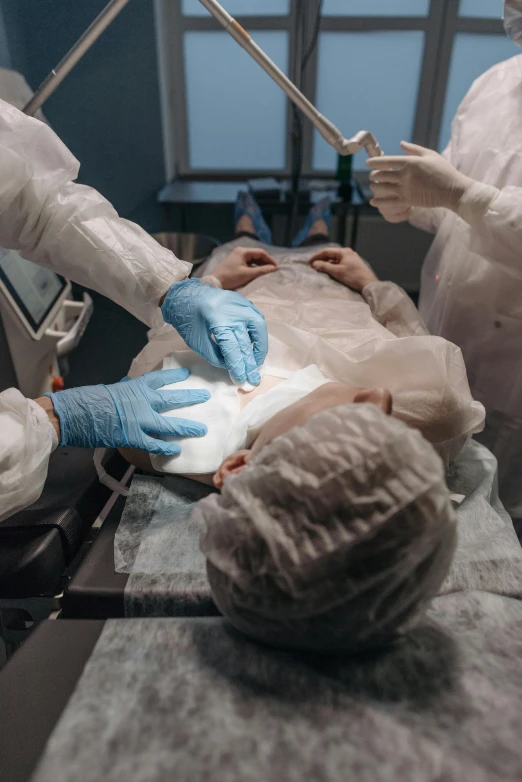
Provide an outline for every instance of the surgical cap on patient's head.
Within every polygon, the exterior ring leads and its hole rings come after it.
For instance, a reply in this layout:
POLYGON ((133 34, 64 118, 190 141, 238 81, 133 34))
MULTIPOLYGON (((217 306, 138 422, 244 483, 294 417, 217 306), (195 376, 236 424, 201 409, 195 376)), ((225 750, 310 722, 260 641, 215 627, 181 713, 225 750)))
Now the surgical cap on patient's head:
POLYGON ((323 651, 356 650, 384 643, 410 627, 421 612, 427 600, 435 594, 448 571, 456 540, 456 521, 445 482, 442 461, 421 434, 372 405, 344 405, 317 413, 303 426, 296 427, 265 446, 241 473, 227 478, 220 495, 212 495, 201 502, 195 511, 206 525, 200 544, 207 560, 207 571, 215 603, 230 622, 247 636, 273 646, 323 651))

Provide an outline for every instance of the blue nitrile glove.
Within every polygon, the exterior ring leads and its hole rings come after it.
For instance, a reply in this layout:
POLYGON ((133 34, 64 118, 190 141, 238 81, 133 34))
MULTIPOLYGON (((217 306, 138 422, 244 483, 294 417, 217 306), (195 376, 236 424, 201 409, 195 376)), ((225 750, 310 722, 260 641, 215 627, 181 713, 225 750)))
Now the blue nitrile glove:
POLYGON ((182 451, 179 445, 155 439, 158 435, 189 437, 206 435, 207 427, 201 423, 187 419, 161 416, 161 412, 207 401, 211 395, 205 390, 157 390, 165 385, 185 380, 191 373, 186 369, 153 371, 136 379, 125 378, 117 384, 80 387, 55 393, 48 393, 60 422, 61 439, 60 445, 92 448, 101 447, 134 447, 157 455, 176 456, 182 451))
POLYGON ((240 383, 247 380, 253 385, 259 385, 261 378, 258 369, 264 362, 268 349, 268 337, 264 316, 254 305, 240 294, 208 286, 195 279, 172 284, 161 307, 164 320, 173 325, 189 347, 215 366, 227 369, 233 378, 240 383))

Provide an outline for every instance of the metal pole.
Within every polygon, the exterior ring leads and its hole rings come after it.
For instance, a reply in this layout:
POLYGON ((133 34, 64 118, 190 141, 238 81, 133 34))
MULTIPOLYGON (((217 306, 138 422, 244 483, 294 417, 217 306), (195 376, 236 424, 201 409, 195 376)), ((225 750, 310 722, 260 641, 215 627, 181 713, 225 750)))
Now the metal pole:
POLYGON ((380 156, 382 151, 374 135, 368 131, 361 131, 350 139, 346 139, 335 125, 322 115, 315 107, 300 91, 251 38, 247 31, 215 0, 198 0, 224 28, 250 55, 281 88, 298 108, 307 116, 326 141, 342 155, 354 154, 364 147, 370 156, 380 156))
MULTIPOLYGON (((380 156, 382 151, 375 137, 368 131, 361 131, 350 139, 345 139, 337 127, 320 113, 313 105, 250 37, 237 21, 215 0, 199 0, 225 29, 250 55, 281 88, 298 108, 306 115, 326 141, 342 155, 354 154, 364 147, 370 156, 380 156)), ((22 111, 32 117, 55 90, 67 75, 130 0, 111 0, 105 8, 56 67, 46 78, 22 111)))
MULTIPOLYGON (((290 244, 291 237, 297 232, 299 213, 299 194, 302 165, 302 119, 297 106, 293 103, 292 154, 291 189, 292 200, 290 213, 287 221, 286 244, 290 244)), ((294 81, 296 88, 300 91, 302 84, 302 66, 304 50, 305 22, 305 0, 296 0, 294 37, 295 41, 294 66, 294 81)))
POLYGON ((63 80, 111 23, 130 0, 111 0, 108 4, 55 68, 47 76, 23 110, 26 115, 33 116, 58 87, 63 80))

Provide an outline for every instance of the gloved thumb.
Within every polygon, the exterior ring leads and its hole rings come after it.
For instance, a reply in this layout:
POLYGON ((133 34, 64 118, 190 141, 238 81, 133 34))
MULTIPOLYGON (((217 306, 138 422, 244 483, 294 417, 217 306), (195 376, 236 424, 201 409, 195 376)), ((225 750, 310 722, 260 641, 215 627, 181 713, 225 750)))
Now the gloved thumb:
POLYGON ((401 147, 404 152, 409 155, 414 156, 424 157, 429 155, 433 151, 422 146, 409 142, 401 141, 401 147))

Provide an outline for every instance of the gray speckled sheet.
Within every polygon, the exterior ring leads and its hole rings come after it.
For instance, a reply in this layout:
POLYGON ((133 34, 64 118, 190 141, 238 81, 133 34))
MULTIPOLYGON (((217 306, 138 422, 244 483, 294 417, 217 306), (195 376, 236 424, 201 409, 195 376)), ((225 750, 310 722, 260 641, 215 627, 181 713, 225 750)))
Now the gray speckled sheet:
POLYGON ((459 542, 450 572, 442 587, 442 593, 468 589, 482 589, 502 595, 522 598, 522 550, 510 517, 503 507, 498 496, 496 459, 484 446, 472 440, 450 468, 448 479, 448 485, 452 493, 464 495, 466 499, 457 507, 459 542))
POLYGON ((191 517, 195 503, 215 490, 192 480, 171 476, 162 478, 138 475, 133 480, 130 496, 115 537, 115 571, 130 574, 124 593, 125 614, 130 617, 153 616, 212 616, 218 613, 211 598, 206 574, 205 561, 199 549, 200 529, 191 517))
MULTIPOLYGON (((125 593, 125 612, 128 617, 159 616, 211 616, 217 613, 211 598, 206 576, 205 561, 199 549, 200 530, 191 517, 194 504, 213 489, 183 478, 136 476, 133 481, 130 494, 115 540, 115 566, 117 571, 130 574, 125 593)), ((468 589, 482 589, 496 594, 522 598, 522 551, 510 518, 499 501, 496 486, 496 460, 485 447, 472 441, 451 468, 448 480, 450 491, 466 496, 457 509, 459 528, 459 544, 451 570, 441 589, 442 594, 468 589)))
POLYGON ((236 636, 221 619, 145 619, 109 621, 54 732, 31 782, 167 782, 341 782, 518 782, 522 777, 522 601, 474 590, 437 597, 426 619, 410 636, 385 653, 351 659, 299 655, 266 649, 236 636))

